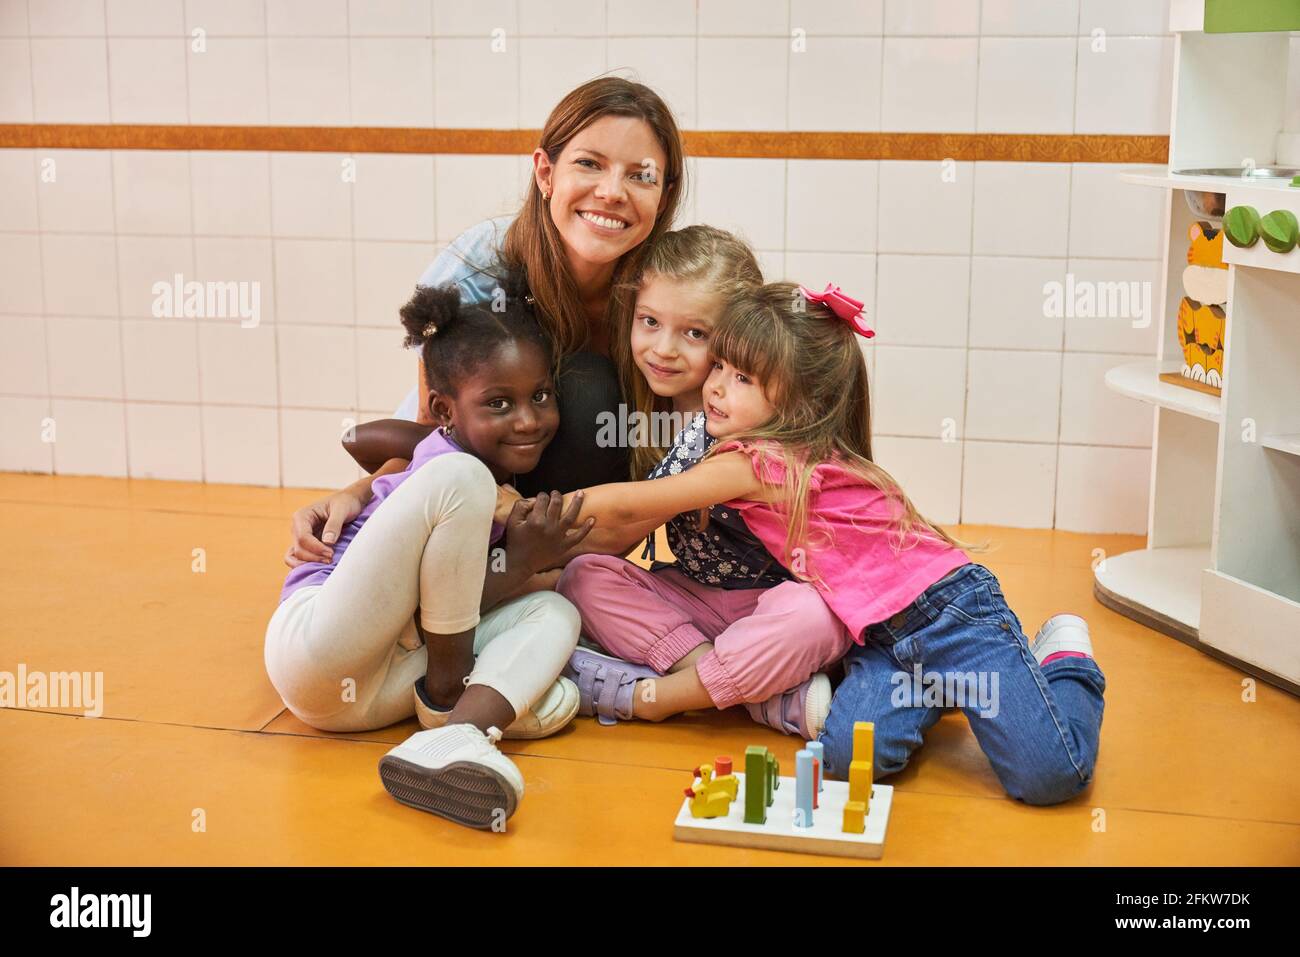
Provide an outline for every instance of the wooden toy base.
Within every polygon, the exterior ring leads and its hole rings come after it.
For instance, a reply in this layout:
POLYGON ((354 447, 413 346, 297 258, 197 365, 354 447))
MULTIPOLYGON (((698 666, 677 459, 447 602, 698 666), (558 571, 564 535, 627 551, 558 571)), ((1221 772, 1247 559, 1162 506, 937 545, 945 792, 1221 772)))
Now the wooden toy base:
POLYGON ((731 803, 728 816, 709 819, 692 817, 689 809, 690 799, 684 799, 674 825, 674 838, 679 841, 872 859, 882 857, 892 799, 893 787, 874 783, 864 834, 842 832, 843 810, 848 800, 849 784, 843 781, 826 780, 819 796, 819 806, 814 812, 812 826, 806 828, 794 826, 795 782, 794 777, 781 777, 772 805, 767 810, 767 822, 761 825, 744 823, 744 773, 734 772, 740 780, 739 797, 731 803))
POLYGON ((1221 388, 1206 384, 1184 376, 1179 372, 1170 372, 1158 374, 1158 380, 1174 385, 1215 396, 1221 396, 1221 388))

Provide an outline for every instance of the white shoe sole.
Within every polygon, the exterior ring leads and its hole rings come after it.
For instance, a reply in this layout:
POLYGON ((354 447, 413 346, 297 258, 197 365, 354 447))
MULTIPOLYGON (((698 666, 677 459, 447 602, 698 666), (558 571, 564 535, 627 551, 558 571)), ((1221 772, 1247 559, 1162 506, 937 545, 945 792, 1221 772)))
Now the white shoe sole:
MULTIPOLYGON (((555 734, 569 724, 576 715, 580 704, 580 697, 577 687, 567 678, 559 677, 530 711, 520 716, 502 732, 502 737, 506 739, 539 739, 555 734)), ((427 707, 416 692, 415 697, 417 719, 422 729, 429 730, 444 726, 451 711, 437 711, 427 707)))
POLYGON ((816 740, 824 728, 829 711, 832 698, 832 689, 829 677, 823 673, 817 673, 811 680, 805 704, 805 722, 810 732, 810 740, 816 740))
POLYGON ((500 829, 517 808, 518 796, 513 786, 503 774, 479 762, 454 762, 439 768, 432 768, 403 756, 401 744, 380 759, 379 770, 382 783, 390 795, 400 803, 445 818, 462 825, 479 829, 500 829))

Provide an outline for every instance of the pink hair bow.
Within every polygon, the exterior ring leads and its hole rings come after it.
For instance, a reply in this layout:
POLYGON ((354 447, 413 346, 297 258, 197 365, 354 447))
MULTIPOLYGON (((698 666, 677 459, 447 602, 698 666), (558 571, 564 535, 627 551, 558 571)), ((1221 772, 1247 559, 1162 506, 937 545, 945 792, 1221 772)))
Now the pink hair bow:
POLYGON ((846 295, 836 284, 828 283, 823 293, 815 293, 803 286, 799 287, 805 299, 819 303, 827 307, 839 318, 848 323, 856 333, 866 338, 874 338, 875 332, 867 326, 864 310, 864 303, 846 295))

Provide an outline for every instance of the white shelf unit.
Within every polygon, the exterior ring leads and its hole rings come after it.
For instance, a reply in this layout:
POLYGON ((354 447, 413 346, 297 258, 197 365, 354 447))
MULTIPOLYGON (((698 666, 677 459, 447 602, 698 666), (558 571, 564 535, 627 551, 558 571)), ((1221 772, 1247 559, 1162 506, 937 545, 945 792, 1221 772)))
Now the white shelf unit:
POLYGON ((1187 232, 1195 218, 1183 198, 1184 189, 1227 193, 1227 208, 1248 203, 1263 213, 1284 207, 1300 213, 1300 189, 1290 189, 1286 181, 1261 183, 1234 177, 1187 177, 1171 170, 1272 165, 1284 115, 1286 78, 1261 65, 1287 61, 1288 36, 1283 33, 1207 35, 1188 25, 1185 1, 1170 16, 1176 39, 1169 169, 1163 172, 1129 171, 1120 174, 1124 181, 1166 190, 1163 287, 1155 298, 1161 325, 1157 358, 1110 369, 1104 379, 1111 390, 1155 405, 1147 548, 1107 558, 1096 570, 1096 595, 1106 605, 1294 692, 1300 690, 1300 249, 1281 256, 1259 244, 1247 251, 1225 244, 1229 275, 1223 395, 1215 396, 1160 381, 1157 374, 1181 368, 1176 319, 1186 261, 1187 232))

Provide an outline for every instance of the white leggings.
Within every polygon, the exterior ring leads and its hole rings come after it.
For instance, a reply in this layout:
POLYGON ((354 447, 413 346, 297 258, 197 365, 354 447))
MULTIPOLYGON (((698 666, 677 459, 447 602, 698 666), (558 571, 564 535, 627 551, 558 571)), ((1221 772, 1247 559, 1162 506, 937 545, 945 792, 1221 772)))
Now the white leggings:
POLYGON ((394 490, 367 520, 323 584, 298 588, 273 614, 266 633, 265 662, 269 678, 289 709, 309 726, 328 731, 358 731, 385 727, 414 714, 414 682, 427 671, 427 650, 419 645, 413 617, 418 606, 422 628, 433 637, 475 629, 474 650, 477 658, 468 683, 488 685, 506 698, 518 715, 528 710, 554 682, 577 644, 581 618, 568 600, 552 591, 535 592, 499 605, 480 618, 479 610, 487 567, 489 537, 496 495, 495 482, 485 464, 467 453, 445 453, 426 463, 394 490))

